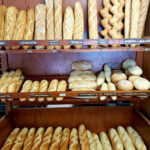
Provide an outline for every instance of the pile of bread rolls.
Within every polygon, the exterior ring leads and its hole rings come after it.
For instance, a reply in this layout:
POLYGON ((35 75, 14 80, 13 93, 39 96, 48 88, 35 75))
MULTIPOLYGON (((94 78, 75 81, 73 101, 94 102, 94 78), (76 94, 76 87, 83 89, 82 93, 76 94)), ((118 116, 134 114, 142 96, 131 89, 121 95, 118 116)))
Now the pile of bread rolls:
MULTIPOLYGON (((59 81, 56 79, 51 80, 50 82, 47 80, 43 80, 39 82, 39 81, 26 80, 24 83, 20 92, 23 93, 32 92, 30 93, 43 92, 49 92, 62 91, 66 91, 67 87, 67 82, 64 80, 59 81)), ((49 97, 47 98, 46 99, 48 101, 53 101, 54 99, 53 97, 49 97)), ((40 102, 43 102, 45 99, 45 98, 38 98, 39 103, 40 102)), ((63 100, 63 97, 57 97, 56 100, 59 101, 63 100)), ((28 100, 30 101, 32 102, 36 100, 36 98, 29 98, 28 100)), ((27 100, 27 99, 25 98, 20 98, 21 103, 22 102, 27 100)))
POLYGON ((138 132, 130 126, 126 129, 121 126, 118 127, 117 130, 113 128, 109 129, 108 134, 105 132, 100 132, 99 135, 90 131, 86 129, 86 128, 83 124, 78 127, 78 129, 74 128, 71 129, 67 128, 58 127, 54 129, 54 128, 50 126, 46 130, 42 127, 38 128, 39 129, 33 128, 29 128, 31 129, 25 128, 16 128, 11 132, 9 136, 6 140, 1 150, 22 150, 39 150, 55 150, 53 149, 62 150, 78 150, 79 148, 82 150, 109 150, 122 150, 126 149, 135 150, 135 149, 140 150, 145 150, 147 149, 145 144, 138 132))

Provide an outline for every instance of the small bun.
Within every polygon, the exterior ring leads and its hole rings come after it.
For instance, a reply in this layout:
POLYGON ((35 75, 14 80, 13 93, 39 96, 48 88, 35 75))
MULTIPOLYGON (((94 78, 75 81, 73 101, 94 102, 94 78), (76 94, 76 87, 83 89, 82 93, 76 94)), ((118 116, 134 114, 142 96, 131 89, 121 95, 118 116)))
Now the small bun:
POLYGON ((133 90, 133 83, 127 80, 122 80, 117 83, 117 88, 120 90, 133 90))
POLYGON ((129 67, 136 66, 136 64, 135 60, 129 59, 127 59, 123 62, 122 67, 124 70, 125 70, 129 68, 129 67))
POLYGON ((124 73, 120 72, 115 72, 117 73, 114 73, 111 77, 113 83, 116 83, 121 80, 126 80, 127 78, 127 77, 124 73))
POLYGON ((143 74, 143 70, 138 66, 133 66, 129 68, 128 69, 128 70, 130 74, 135 76, 139 76, 143 74))
POLYGON ((137 76, 131 75, 132 76, 129 76, 128 80, 131 82, 135 82, 133 81, 140 77, 141 76, 137 76))
POLYGON ((139 90, 148 90, 150 87, 150 83, 147 79, 140 77, 141 78, 137 78, 136 81, 135 79, 133 83, 136 89, 139 90))

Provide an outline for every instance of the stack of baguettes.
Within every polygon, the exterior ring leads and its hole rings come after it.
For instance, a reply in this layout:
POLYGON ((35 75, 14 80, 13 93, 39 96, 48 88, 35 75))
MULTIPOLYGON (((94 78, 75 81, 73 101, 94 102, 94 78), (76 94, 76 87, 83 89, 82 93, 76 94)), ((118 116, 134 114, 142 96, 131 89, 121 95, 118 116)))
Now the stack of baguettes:
MULTIPOLYGON (((30 93, 42 92, 40 93, 45 92, 52 92, 61 91, 63 91, 61 92, 66 91, 67 87, 67 82, 64 80, 59 81, 56 79, 51 80, 51 82, 48 82, 50 81, 43 79, 45 80, 40 81, 40 82, 38 81, 26 80, 24 83, 20 92, 23 93, 32 92, 30 93)), ((45 100, 49 101, 53 101, 54 99, 53 97, 49 97, 45 100)), ((40 102, 42 102, 46 99, 44 98, 40 97, 42 98, 38 98, 39 103, 40 102)), ((59 101, 63 100, 63 97, 57 97, 56 100, 59 101)), ((28 100, 33 102, 34 100, 35 102, 36 98, 29 98, 28 100)), ((20 98, 20 101, 25 101, 28 99, 24 98, 20 98)))
POLYGON ((71 89, 73 91, 92 91, 96 89, 97 85, 96 81, 96 77, 94 73, 91 70, 93 66, 91 62, 87 61, 77 61, 79 62, 74 62, 72 65, 72 70, 74 71, 72 71, 68 80, 69 84, 69 89, 71 89))
MULTIPOLYGON (((4 72, 1 78, 0 79, 0 93, 13 93, 18 92, 22 84, 24 79, 24 75, 23 75, 21 70, 19 69, 18 69, 15 71, 13 70, 9 72, 4 72)), ((3 101, 6 99, 0 99, 3 101)), ((11 100, 13 99, 9 99, 7 100, 11 100)))
POLYGON ((54 129, 53 127, 49 127, 45 130, 43 127, 39 127, 36 131, 36 128, 29 128, 31 129, 25 128, 27 127, 21 129, 17 128, 14 129, 6 140, 1 150, 79 150, 77 149, 86 150, 125 150, 123 149, 130 150, 147 150, 146 146, 137 131, 130 126, 126 129, 121 126, 118 127, 117 130, 113 128, 109 129, 108 134, 105 132, 100 132, 99 135, 86 129, 86 128, 83 124, 78 127, 78 129, 74 128, 71 129, 67 128, 58 127, 54 129))

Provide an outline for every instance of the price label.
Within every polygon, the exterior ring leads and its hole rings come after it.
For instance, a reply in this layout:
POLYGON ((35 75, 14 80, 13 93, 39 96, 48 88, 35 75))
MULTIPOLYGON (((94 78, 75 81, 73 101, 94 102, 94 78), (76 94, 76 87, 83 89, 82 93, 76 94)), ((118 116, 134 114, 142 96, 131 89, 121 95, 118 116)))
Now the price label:
POLYGON ((146 44, 150 43, 150 39, 124 39, 122 44, 146 44))
POLYGON ((84 43, 84 41, 82 40, 69 40, 68 43, 70 45, 83 45, 84 43))
POLYGON ((19 44, 22 45, 37 45, 38 43, 38 41, 34 40, 27 40, 23 41, 19 41, 19 44))
POLYGON ((5 46, 6 45, 6 41, 0 41, 0 46, 5 46))
POLYGON ((34 98, 43 97, 51 97, 51 95, 49 94, 36 94, 32 93, 34 94, 30 94, 30 97, 36 97, 34 98))
POLYGON ((121 96, 149 96, 148 92, 125 92, 121 94, 123 95, 121 96))
POLYGON ((64 97, 67 95, 64 93, 60 93, 59 96, 64 97))
POLYGON ((32 49, 31 51, 30 49, 26 52, 31 53, 32 53, 32 49))
POLYGON ((51 40, 47 43, 50 45, 59 45, 59 40, 51 40))
POLYGON ((12 98, 11 95, 0 94, 0 98, 12 98))
POLYGON ((4 50, 0 50, 0 54, 4 54, 6 52, 4 50))
POLYGON ((108 40, 100 39, 102 40, 98 40, 98 45, 108 45, 108 40))
POLYGON ((118 96, 118 93, 114 93, 108 92, 107 93, 103 92, 102 95, 105 96, 118 96))
POLYGON ((78 96, 85 97, 95 96, 99 96, 99 93, 78 93, 78 96))

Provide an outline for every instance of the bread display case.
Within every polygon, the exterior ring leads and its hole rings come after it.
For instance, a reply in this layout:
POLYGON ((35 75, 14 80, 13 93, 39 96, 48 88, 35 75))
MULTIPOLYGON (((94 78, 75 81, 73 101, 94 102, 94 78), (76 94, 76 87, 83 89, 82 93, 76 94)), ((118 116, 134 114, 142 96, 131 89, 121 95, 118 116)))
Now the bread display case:
MULTIPOLYGON (((0 50, 3 74, 0 80, 0 101, 6 103, 6 114, 0 121, 0 149, 9 135, 14 128, 37 128, 42 127, 45 129, 50 126, 54 128, 59 126, 63 128, 78 128, 82 124, 86 125, 86 129, 98 135, 103 131, 109 134, 108 132, 110 128, 116 128, 122 125, 125 129, 131 125, 139 134, 142 138, 147 148, 150 149, 150 91, 150 68, 149 64, 150 54, 150 50, 149 46, 150 42, 150 29, 149 31, 150 19, 149 0, 115 0, 21 0, 0 0, 0 24, 2 28, 0 28, 0 50), (62 105, 63 108, 49 108, 49 105, 56 105, 59 104, 72 104, 70 108, 66 108, 62 105)), ((115 145, 110 139, 113 150, 115 145)), ((120 137, 124 146, 126 147, 122 138, 120 137)), ((137 149, 136 144, 132 141, 134 145, 137 149)), ((89 148, 80 148, 84 150, 89 148)), ((19 149, 23 149, 22 145, 19 149)), ((81 140, 79 135, 79 141, 81 140)))

